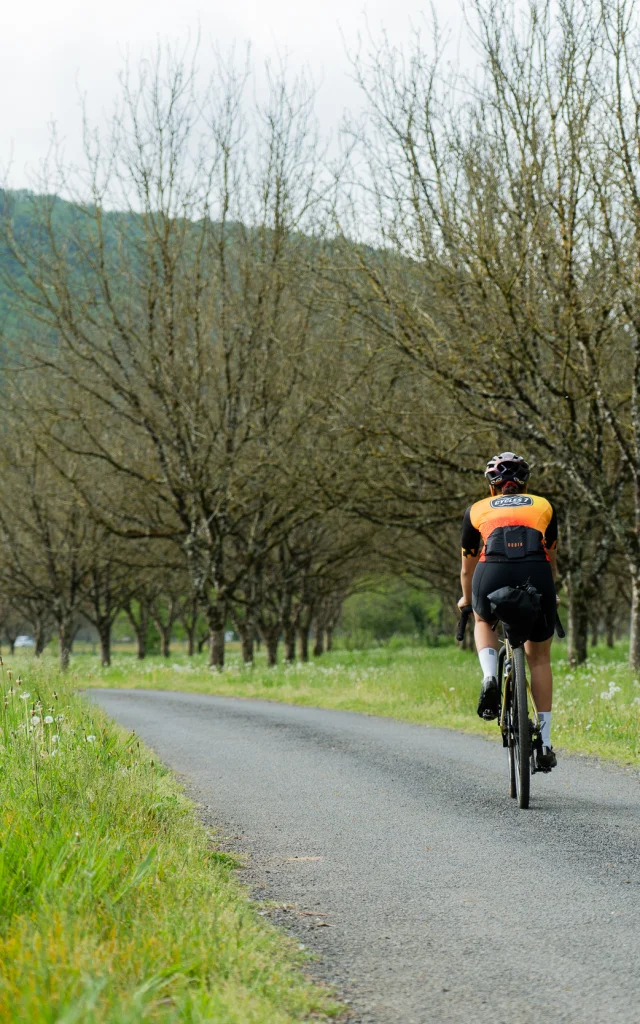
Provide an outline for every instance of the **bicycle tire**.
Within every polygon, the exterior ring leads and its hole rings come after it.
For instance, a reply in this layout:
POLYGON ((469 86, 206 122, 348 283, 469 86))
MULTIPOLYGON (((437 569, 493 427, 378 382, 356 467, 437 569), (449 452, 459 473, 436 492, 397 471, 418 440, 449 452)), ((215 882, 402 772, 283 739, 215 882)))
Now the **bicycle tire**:
POLYGON ((525 669, 524 650, 520 645, 514 650, 513 663, 513 730, 517 796, 519 808, 525 809, 529 808, 530 792, 530 750, 531 744, 527 698, 527 685, 525 669))
POLYGON ((510 728, 508 734, 508 753, 509 775, 509 791, 511 799, 516 799, 518 795, 517 782, 515 742, 512 728, 510 728))
POLYGON ((513 731, 511 725, 511 696, 512 690, 510 681, 508 685, 504 677, 504 666, 506 658, 506 649, 503 644, 500 649, 498 659, 498 679, 501 695, 500 721, 504 721, 507 741, 509 784, 510 798, 516 798, 517 794, 513 731))

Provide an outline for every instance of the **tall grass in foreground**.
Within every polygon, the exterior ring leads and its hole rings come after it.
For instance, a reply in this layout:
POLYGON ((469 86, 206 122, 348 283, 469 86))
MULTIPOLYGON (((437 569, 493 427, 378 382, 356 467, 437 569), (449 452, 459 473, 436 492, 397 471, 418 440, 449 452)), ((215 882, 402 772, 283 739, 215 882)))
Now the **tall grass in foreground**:
MULTIPOLYGON (((100 668, 97 658, 82 656, 74 661, 74 671, 79 685, 143 687, 253 697, 391 716, 411 722, 451 727, 498 738, 496 725, 481 722, 475 712, 481 675, 476 656, 450 645, 436 648, 405 646, 393 641, 389 646, 360 651, 339 650, 308 664, 281 665, 271 670, 260 657, 252 669, 243 668, 237 656, 232 656, 223 674, 209 672, 202 657, 190 659, 181 654, 164 661, 158 657, 142 663, 121 653, 109 670, 100 668)), ((640 681, 627 668, 627 651, 622 644, 612 650, 605 647, 594 648, 585 664, 574 670, 566 663, 565 645, 556 642, 554 649, 555 686, 553 740, 555 746, 640 765, 640 681)))
POLYGON ((293 943, 260 920, 231 876, 230 858, 218 852, 172 778, 131 735, 127 738, 99 712, 56 683, 51 673, 26 659, 20 663, 24 678, 2 672, 0 723, 0 1021, 127 1024, 142 1021, 214 1021, 220 1024, 281 1024, 323 1014, 328 1005, 323 992, 307 983, 297 968, 301 955, 293 943))

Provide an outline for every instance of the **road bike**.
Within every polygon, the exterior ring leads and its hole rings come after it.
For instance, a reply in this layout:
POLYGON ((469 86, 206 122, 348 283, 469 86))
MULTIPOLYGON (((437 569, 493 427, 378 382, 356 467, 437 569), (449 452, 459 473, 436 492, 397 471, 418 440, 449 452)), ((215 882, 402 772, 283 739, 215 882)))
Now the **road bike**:
MULTIPOLYGON (((524 646, 527 639, 526 628, 502 622, 502 633, 498 658, 498 683, 500 690, 500 710, 497 721, 502 735, 503 746, 508 752, 510 796, 518 801, 519 808, 528 809, 530 801, 531 774, 551 771, 538 764, 538 753, 543 752, 539 716, 527 677, 524 646)), ((472 606, 465 606, 461 610, 456 636, 459 642, 463 640, 468 620, 472 614, 472 606)), ((559 638, 566 636, 557 612, 555 628, 559 638)), ((529 587, 528 591, 532 597, 541 597, 533 587, 529 587)), ((520 588, 504 588, 515 591, 520 588)))

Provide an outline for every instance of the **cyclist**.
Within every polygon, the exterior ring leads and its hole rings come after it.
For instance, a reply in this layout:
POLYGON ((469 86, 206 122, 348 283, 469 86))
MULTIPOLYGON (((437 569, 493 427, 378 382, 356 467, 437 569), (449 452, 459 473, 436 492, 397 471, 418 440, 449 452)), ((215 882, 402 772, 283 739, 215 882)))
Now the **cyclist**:
POLYGON ((506 451, 490 459, 485 472, 492 494, 467 508, 463 519, 461 580, 463 595, 458 604, 460 608, 472 605, 475 616, 475 640, 483 675, 482 686, 477 710, 480 717, 486 720, 495 719, 499 715, 500 695, 497 679, 498 638, 492 626, 495 622, 487 595, 504 586, 516 586, 530 582, 542 596, 540 612, 531 627, 525 649, 530 672, 531 688, 540 719, 542 751, 538 756, 540 766, 548 769, 556 766, 557 760, 551 744, 552 677, 550 651, 555 624, 557 603, 555 585, 557 537, 557 518, 553 507, 545 498, 528 493, 529 466, 522 457, 506 451))

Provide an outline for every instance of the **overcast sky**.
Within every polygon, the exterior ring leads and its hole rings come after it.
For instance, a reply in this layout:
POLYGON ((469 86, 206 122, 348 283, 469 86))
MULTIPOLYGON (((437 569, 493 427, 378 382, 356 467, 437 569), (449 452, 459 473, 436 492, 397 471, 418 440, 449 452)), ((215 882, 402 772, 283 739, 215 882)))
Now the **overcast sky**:
MULTIPOLYGON (((80 0, 14 0, 0 36, 0 174, 11 164, 9 184, 14 187, 29 185, 30 173, 46 153, 51 120, 56 122, 68 157, 80 159, 80 125, 79 90, 87 95, 91 118, 97 119, 112 106, 117 90, 117 74, 127 51, 133 59, 155 45, 156 40, 185 40, 200 28, 203 45, 200 64, 206 67, 210 41, 223 47, 250 42, 256 61, 278 54, 288 54, 290 66, 307 65, 319 87, 317 110, 324 131, 338 126, 344 108, 357 106, 359 97, 355 85, 350 80, 343 36, 351 47, 367 23, 376 36, 383 26, 395 43, 409 39, 412 25, 420 24, 429 5, 403 0, 325 0, 309 4, 298 0, 122 0, 108 0, 99 4, 80 0)), ((467 60, 473 57, 467 45, 459 49, 462 20, 459 0, 432 0, 439 20, 450 28, 453 45, 467 60)))

